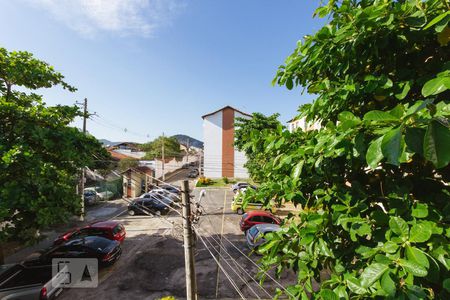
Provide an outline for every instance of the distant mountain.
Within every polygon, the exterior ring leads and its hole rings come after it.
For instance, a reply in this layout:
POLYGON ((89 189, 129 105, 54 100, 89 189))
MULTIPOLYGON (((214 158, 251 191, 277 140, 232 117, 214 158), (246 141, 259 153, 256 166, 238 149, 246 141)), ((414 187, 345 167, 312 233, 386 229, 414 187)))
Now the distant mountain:
POLYGON ((203 142, 189 136, 181 134, 178 134, 178 135, 171 136, 177 139, 177 140, 180 144, 192 146, 198 148, 203 148, 203 142))
POLYGON ((97 139, 105 146, 113 146, 117 144, 119 144, 122 142, 113 142, 106 139, 97 139))

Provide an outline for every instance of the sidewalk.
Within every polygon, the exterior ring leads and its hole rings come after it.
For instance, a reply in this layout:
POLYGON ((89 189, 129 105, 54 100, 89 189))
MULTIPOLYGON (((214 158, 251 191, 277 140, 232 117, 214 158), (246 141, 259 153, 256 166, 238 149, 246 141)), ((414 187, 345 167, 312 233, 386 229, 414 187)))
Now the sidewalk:
POLYGON ((42 249, 44 249, 52 245, 54 239, 61 234, 71 229, 71 228, 80 227, 96 220, 102 220, 111 218, 126 211, 127 204, 128 203, 121 199, 117 199, 101 202, 97 205, 87 208, 84 222, 78 221, 75 217, 66 224, 47 230, 41 233, 45 238, 36 244, 16 250, 13 254, 5 257, 5 264, 14 263, 18 263, 22 261, 35 251, 42 249))

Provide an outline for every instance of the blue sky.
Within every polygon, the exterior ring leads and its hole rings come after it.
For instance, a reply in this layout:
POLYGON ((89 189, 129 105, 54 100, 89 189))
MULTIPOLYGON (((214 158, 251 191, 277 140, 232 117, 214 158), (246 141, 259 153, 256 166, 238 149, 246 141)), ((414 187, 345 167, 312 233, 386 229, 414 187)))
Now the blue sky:
MULTIPOLYGON (((278 67, 295 48, 297 40, 318 30, 325 20, 311 17, 319 1, 276 0, 194 0, 190 1, 176 0, 17 0, 2 2, 0 13, 0 25, 2 29, 0 45, 10 50, 27 50, 51 64, 66 77, 66 81, 79 88, 75 94, 57 88, 40 91, 48 104, 72 104, 87 97, 89 101, 89 110, 100 115, 88 121, 88 130, 97 137, 117 141, 132 141, 145 142, 163 133, 170 135, 183 133, 202 140, 202 116, 228 104, 246 112, 281 113, 280 120, 284 122, 294 116, 299 105, 312 101, 312 96, 302 93, 300 88, 289 91, 283 87, 272 87, 271 82, 278 67)), ((75 125, 80 126, 81 122, 77 121, 75 125)))

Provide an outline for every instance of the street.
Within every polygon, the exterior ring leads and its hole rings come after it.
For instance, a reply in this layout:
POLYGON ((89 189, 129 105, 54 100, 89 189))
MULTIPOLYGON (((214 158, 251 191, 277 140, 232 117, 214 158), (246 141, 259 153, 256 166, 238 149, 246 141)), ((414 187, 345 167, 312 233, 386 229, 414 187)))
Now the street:
MULTIPOLYGON (((182 241, 181 218, 175 211, 171 211, 167 216, 158 217, 144 216, 130 216, 123 214, 113 219, 124 223, 127 232, 127 236, 123 244, 123 255, 115 265, 99 272, 99 286, 95 289, 75 289, 67 290, 61 295, 61 299, 156 299, 170 295, 174 296, 178 299, 185 298, 184 256, 182 241)), ((259 257, 242 255, 251 252, 246 248, 244 235, 240 232, 238 224, 240 216, 230 211, 232 192, 227 188, 221 189, 206 189, 206 196, 200 201, 205 211, 198 224, 194 225, 201 236, 197 238, 195 255, 198 293, 201 299, 241 298, 240 294, 233 288, 233 284, 237 287, 245 298, 252 299, 269 299, 273 297, 276 284, 267 278, 263 288, 258 286, 256 276, 258 269, 253 263, 259 257), (211 253, 222 266, 226 274, 219 268, 211 253), (227 277, 233 281, 232 285, 227 277), (218 245, 222 241, 222 246, 218 245)), ((201 190, 196 188, 193 192, 195 201, 201 190)))

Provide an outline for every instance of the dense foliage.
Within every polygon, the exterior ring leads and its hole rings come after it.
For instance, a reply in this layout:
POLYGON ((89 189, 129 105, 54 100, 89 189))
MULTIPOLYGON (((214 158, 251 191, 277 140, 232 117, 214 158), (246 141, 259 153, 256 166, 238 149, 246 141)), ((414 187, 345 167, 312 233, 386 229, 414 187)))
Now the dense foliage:
POLYGON ((68 125, 76 118, 84 114, 75 106, 47 106, 40 95, 28 91, 60 85, 70 91, 76 90, 63 81, 63 76, 46 63, 36 59, 29 52, 10 52, 0 47, 0 219, 0 243, 11 239, 29 241, 34 239, 38 230, 52 224, 66 221, 69 216, 79 212, 80 198, 76 193, 79 171, 82 166, 96 167, 95 160, 109 159, 109 156, 96 139, 68 125), (21 87, 20 91, 14 89, 15 85, 21 87))
POLYGON ((323 123, 321 130, 288 132, 280 127, 263 131, 253 130, 240 136, 241 149, 251 154, 258 148, 258 159, 267 161, 255 175, 263 175, 261 187, 254 195, 250 192, 246 196, 268 201, 272 199, 290 201, 301 207, 300 212, 285 221, 283 230, 268 237, 268 242, 259 249, 264 255, 261 263, 266 269, 275 268, 278 273, 287 268, 297 271, 298 283, 288 288, 290 298, 355 299, 378 297, 419 299, 428 298, 450 299, 450 166, 449 96, 450 92, 449 3, 441 0, 405 1, 344 0, 329 2, 315 11, 320 17, 329 16, 330 22, 312 36, 306 36, 294 52, 279 69, 274 82, 291 89, 297 84, 318 95, 313 104, 300 107, 300 116, 323 123))
POLYGON ((145 160, 146 158, 151 160, 157 158, 162 158, 162 147, 164 142, 164 152, 165 158, 173 157, 180 158, 183 154, 180 148, 180 144, 176 138, 172 137, 161 136, 148 143, 141 145, 141 149, 146 152, 145 160))
POLYGON ((251 175, 254 181, 259 182, 265 178, 265 174, 263 172, 263 167, 266 162, 264 151, 264 145, 255 143, 250 146, 252 147, 245 147, 247 141, 247 137, 252 135, 252 132, 264 136, 265 133, 277 128, 283 129, 281 124, 277 119, 280 114, 274 114, 267 117, 260 113, 253 113, 251 118, 237 118, 235 126, 236 126, 235 137, 235 146, 239 149, 245 149, 246 155, 248 159, 245 165, 251 175))

